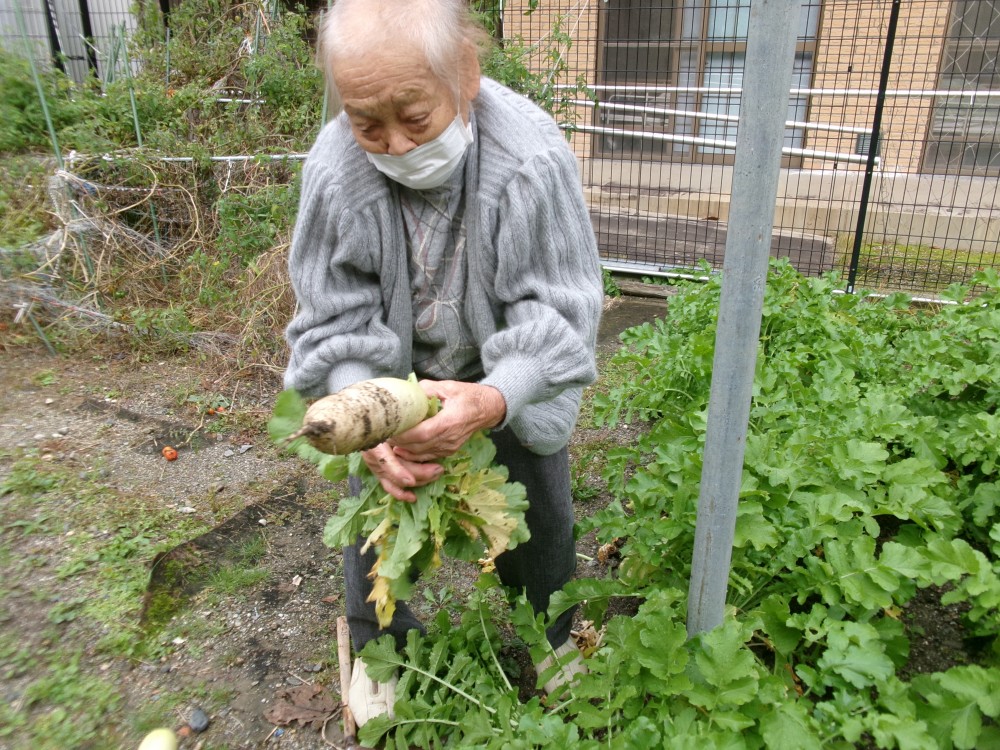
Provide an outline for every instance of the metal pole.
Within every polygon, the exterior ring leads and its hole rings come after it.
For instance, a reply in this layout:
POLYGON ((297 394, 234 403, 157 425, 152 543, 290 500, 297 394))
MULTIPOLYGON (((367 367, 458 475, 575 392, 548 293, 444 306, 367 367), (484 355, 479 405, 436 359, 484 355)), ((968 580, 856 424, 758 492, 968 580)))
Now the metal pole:
POLYGON ((687 629, 689 636, 717 627, 723 620, 756 359, 774 215, 798 24, 799 0, 755 0, 751 6, 732 189, 732 197, 718 321, 688 603, 687 629))
POLYGON ((28 37, 27 28, 20 0, 14 0, 15 17, 24 47, 24 51, 27 58, 34 82, 48 133, 57 163, 60 169, 65 167, 53 121, 48 106, 47 99, 36 64, 34 51, 28 37))
POLYGON ((45 17, 46 27, 49 39, 51 56, 54 66, 63 73, 67 73, 63 60, 63 53, 59 37, 55 11, 51 3, 47 0, 43 3, 45 10, 45 17))
POLYGON ((859 210, 846 290, 850 294, 854 293, 865 224, 870 197, 877 152, 879 146, 881 126, 894 44, 898 22, 901 0, 893 0, 886 36, 878 91, 873 118, 865 171, 860 200, 859 210))
POLYGON ((89 69, 94 76, 98 77, 98 65, 96 51, 94 45, 94 37, 88 0, 79 0, 78 4, 80 13, 82 34, 86 42, 85 47, 86 57, 89 69))

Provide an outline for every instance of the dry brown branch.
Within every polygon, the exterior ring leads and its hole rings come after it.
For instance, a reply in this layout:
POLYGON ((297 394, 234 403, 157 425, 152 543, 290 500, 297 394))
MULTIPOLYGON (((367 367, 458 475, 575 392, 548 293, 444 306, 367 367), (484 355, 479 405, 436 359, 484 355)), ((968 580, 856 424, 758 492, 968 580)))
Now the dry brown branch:
POLYGON ((170 159, 134 150, 96 156, 70 154, 63 169, 54 169, 49 184, 50 199, 61 228, 24 250, 37 260, 35 272, 19 277, 17 287, 8 286, 0 297, 34 302, 45 322, 123 333, 146 345, 169 347, 195 348, 213 353, 229 373, 257 372, 270 378, 284 366, 283 331, 294 311, 294 300, 287 278, 285 261, 292 226, 282 226, 267 251, 255 249, 261 235, 249 231, 248 255, 241 252, 238 218, 234 229, 233 213, 220 217, 221 200, 230 195, 229 211, 245 199, 249 206, 268 205, 259 198, 261 191, 290 188, 298 168, 283 159, 254 159, 217 161, 170 159), (221 244, 219 231, 223 217, 228 222, 227 247, 221 244))

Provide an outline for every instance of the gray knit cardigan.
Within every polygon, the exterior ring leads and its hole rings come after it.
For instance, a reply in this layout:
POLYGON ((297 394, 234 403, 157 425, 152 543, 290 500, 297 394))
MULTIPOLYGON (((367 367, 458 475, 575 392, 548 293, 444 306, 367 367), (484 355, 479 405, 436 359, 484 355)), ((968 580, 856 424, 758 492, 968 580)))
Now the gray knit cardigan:
MULTIPOLYGON (((480 349, 485 376, 478 382, 497 388, 507 402, 506 422, 526 447, 544 456, 567 444, 577 418, 582 388, 596 378, 595 339, 604 295, 595 237, 582 193, 576 159, 552 118, 521 96, 486 78, 473 105, 476 137, 468 153, 465 174, 468 269, 465 312, 480 349)), ((411 372, 412 336, 411 294, 404 227, 396 186, 374 168, 354 139, 343 114, 323 128, 304 165, 299 213, 289 257, 289 272, 299 307, 285 334, 291 350, 284 384, 312 397, 335 392, 359 380, 381 376, 405 377, 411 372)))

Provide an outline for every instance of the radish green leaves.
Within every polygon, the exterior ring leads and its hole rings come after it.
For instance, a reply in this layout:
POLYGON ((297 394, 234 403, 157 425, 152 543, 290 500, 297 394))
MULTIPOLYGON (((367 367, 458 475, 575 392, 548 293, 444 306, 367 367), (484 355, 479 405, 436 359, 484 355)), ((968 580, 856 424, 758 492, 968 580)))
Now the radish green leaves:
MULTIPOLYGON (((418 574, 439 567, 442 553, 466 561, 489 560, 529 538, 524 516, 528 504, 523 486, 509 481, 506 467, 494 464, 495 446, 483 432, 474 434, 458 452, 440 461, 445 473, 429 485, 414 488, 415 503, 402 502, 388 495, 357 454, 346 456, 329 456, 296 439, 289 447, 302 457, 317 464, 320 474, 334 482, 344 478, 349 471, 362 479, 363 488, 359 496, 342 499, 335 515, 329 519, 322 541, 333 548, 352 544, 360 537, 364 538, 363 551, 373 547, 379 554, 371 573, 374 588, 370 601, 374 601, 379 622, 384 628, 392 620, 396 599, 408 599, 418 574)), ((296 433, 305 413, 305 403, 293 390, 280 394, 268 429, 273 439, 281 440, 296 433)))

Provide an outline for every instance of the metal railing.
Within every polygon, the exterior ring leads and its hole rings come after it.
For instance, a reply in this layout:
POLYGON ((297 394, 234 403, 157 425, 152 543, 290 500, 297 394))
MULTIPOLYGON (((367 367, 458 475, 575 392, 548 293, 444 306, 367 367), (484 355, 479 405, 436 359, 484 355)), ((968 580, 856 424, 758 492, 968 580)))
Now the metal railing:
MULTIPOLYGON (((572 124, 563 127, 571 131, 703 146, 732 151, 736 150, 736 141, 730 140, 703 138, 642 130, 634 130, 623 127, 572 124)), ((739 116, 696 111, 681 110, 620 103, 573 99, 569 101, 576 106, 619 112, 633 112, 663 116, 673 116, 733 123, 738 123, 739 116)), ((830 152, 784 146, 782 155, 812 158, 822 160, 863 164, 868 158, 862 154, 830 152)), ((794 128, 856 134, 868 134, 870 129, 859 127, 809 122, 785 121, 786 128, 794 128)), ((742 93, 742 89, 725 89, 700 88, 694 90, 701 93, 742 93)), ((666 93, 675 89, 661 88, 652 93, 666 93)), ((599 87, 608 90, 612 87, 599 87)))

